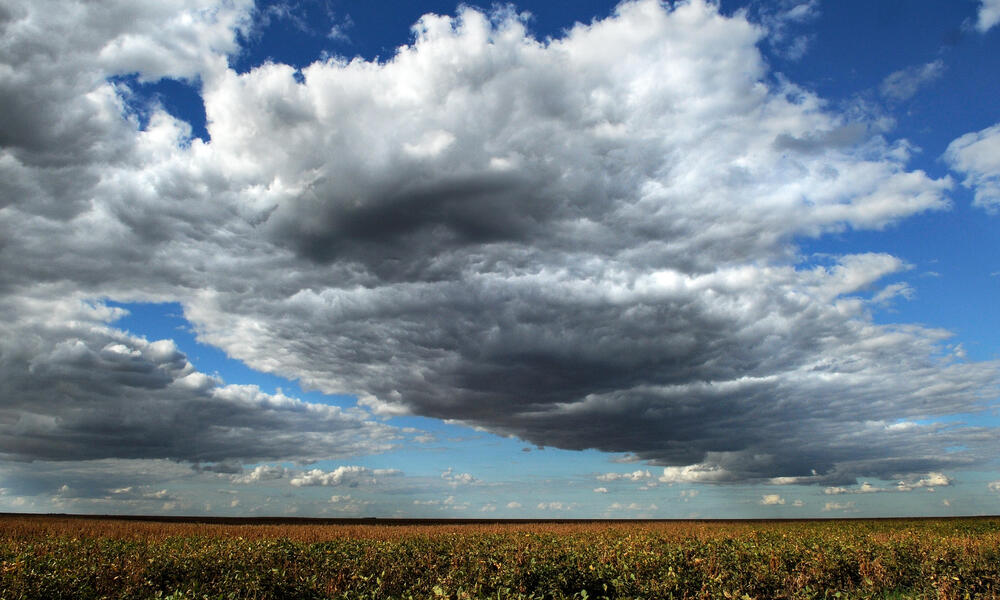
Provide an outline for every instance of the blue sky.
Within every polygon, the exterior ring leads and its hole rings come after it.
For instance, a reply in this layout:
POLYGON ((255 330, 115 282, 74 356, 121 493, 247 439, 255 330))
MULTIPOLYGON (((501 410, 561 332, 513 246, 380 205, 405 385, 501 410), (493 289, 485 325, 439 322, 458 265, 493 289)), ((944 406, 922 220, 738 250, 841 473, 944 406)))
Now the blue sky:
POLYGON ((998 388, 1000 151, 1000 7, 995 0, 952 2, 526 2, 514 4, 219 0, 87 5, 9 0, 0 4, 0 102, 9 118, 0 127, 0 302, 7 317, 0 330, 0 510, 28 512, 494 518, 772 518, 996 514, 1000 508, 998 388))

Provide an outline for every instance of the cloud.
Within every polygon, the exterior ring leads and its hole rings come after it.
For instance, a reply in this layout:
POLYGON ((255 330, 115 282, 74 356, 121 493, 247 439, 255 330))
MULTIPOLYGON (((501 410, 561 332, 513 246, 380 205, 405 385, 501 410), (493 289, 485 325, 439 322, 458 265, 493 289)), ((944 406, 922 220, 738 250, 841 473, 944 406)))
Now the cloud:
POLYGON ((257 483, 263 481, 270 481, 284 478, 288 474, 288 470, 284 467, 268 465, 259 465, 246 473, 232 476, 233 483, 246 484, 257 483))
POLYGON ((912 97, 923 87, 941 77, 945 69, 944 61, 939 59, 922 65, 913 66, 891 73, 881 82, 879 90, 883 97, 896 101, 903 101, 912 97))
MULTIPOLYGON (((453 496, 447 496, 444 500, 440 501, 441 506, 441 510, 447 510, 462 511, 468 509, 470 505, 469 502, 459 501, 453 496)), ((430 502, 425 502, 425 504, 430 504, 430 502)))
POLYGON ((646 506, 644 506, 634 502, 626 505, 621 503, 616 502, 611 504, 608 508, 609 511, 654 511, 658 509, 658 506, 652 503, 646 506))
POLYGON ((539 502, 536 508, 539 510, 558 511, 566 511, 573 510, 577 503, 566 503, 558 501, 551 501, 549 502, 539 502))
POLYGON ((445 480, 453 487, 460 485, 468 485, 480 483, 480 480, 476 478, 469 473, 455 473, 451 467, 448 467, 441 475, 441 479, 445 480))
MULTIPOLYGON (((126 505, 133 504, 143 500, 159 501, 168 500, 176 500, 175 496, 165 489, 152 490, 147 486, 130 486, 122 488, 118 488, 107 490, 105 495, 100 499, 109 500, 126 505)), ((52 495, 55 501, 60 502, 67 500, 96 500, 93 490, 71 486, 63 483, 52 495)))
POLYGON ((599 487, 592 490, 594 491, 592 492, 605 494, 608 493, 608 489, 605 487, 599 487))
POLYGON ((995 481, 987 484, 988 489, 991 491, 996 492, 1000 492, 1000 481, 995 481))
POLYGON ((188 465, 161 459, 101 459, 69 462, 59 461, 7 462, 4 466, 4 483, 9 495, 23 498, 22 506, 37 512, 81 512, 107 514, 129 512, 135 514, 150 514, 161 510, 165 501, 181 503, 192 484, 204 483, 210 486, 218 480, 216 474, 200 474, 188 465))
POLYGON ((850 489, 839 486, 825 488, 824 493, 829 495, 850 494, 854 494, 875 493, 891 491, 891 490, 874 486, 868 482, 865 482, 856 488, 850 489))
POLYGON ((801 59, 806 53, 813 39, 813 35, 794 32, 797 27, 814 20, 821 14, 819 0, 781 0, 777 2, 763 3, 752 3, 748 6, 752 18, 768 31, 768 35, 766 40, 770 49, 783 58, 794 61, 801 59))
POLYGON ((826 512, 833 511, 852 511, 855 507, 855 502, 846 502, 842 503, 838 502, 827 502, 822 510, 826 512))
MULTIPOLYGON (((822 475, 815 473, 810 476, 772 479, 770 483, 778 485, 801 484, 837 484, 829 485, 823 491, 828 495, 877 493, 884 492, 907 492, 917 489, 925 489, 932 492, 938 487, 944 487, 952 485, 955 481, 950 477, 940 472, 918 473, 917 463, 929 464, 918 459, 910 461, 898 461, 897 465, 907 474, 903 475, 898 474, 889 478, 896 478, 898 483, 893 487, 879 487, 866 481, 856 487, 847 487, 855 483, 852 477, 845 477, 844 473, 830 473, 822 475)), ((911 422, 912 423, 898 423, 887 427, 895 431, 907 431, 924 427, 911 422)))
POLYGON ((132 145, 131 124, 120 119, 121 106, 117 100, 114 86, 105 82, 110 75, 138 73, 140 81, 155 81, 165 77, 195 80, 226 68, 225 54, 238 51, 235 34, 247 29, 252 2, 245 0, 209 3, 186 0, 170 0, 140 7, 128 1, 102 2, 72 9, 58 0, 14 0, 5 4, 4 49, 0 58, 7 66, 17 65, 17 76, 4 76, 0 88, 6 120, 0 139, 5 157, 40 170, 34 173, 52 175, 59 169, 67 169, 66 188, 51 187, 55 181, 34 179, 51 211, 66 214, 75 213, 86 196, 74 194, 71 176, 84 176, 76 183, 93 184, 96 173, 80 168, 83 164, 110 161, 110 165, 129 160, 122 152, 132 145), (48 203, 64 203, 62 208, 48 203))
POLYGON ((362 512, 367 507, 375 503, 370 500, 355 498, 348 494, 346 495, 333 495, 329 498, 331 506, 325 508, 336 512, 356 514, 362 512))
POLYGON ((379 477, 388 477, 400 475, 400 471, 393 469, 370 469, 365 466, 338 466, 334 471, 324 471, 320 469, 313 469, 299 473, 290 479, 290 484, 297 487, 310 486, 340 486, 357 487, 361 485, 376 485, 379 477))
POLYGON ((696 464, 682 467, 666 467, 658 480, 664 483, 677 483, 720 482, 733 480, 735 476, 724 468, 718 465, 708 464, 696 464))
POLYGON ((904 480, 900 480, 897 484, 896 489, 900 491, 909 491, 916 488, 925 488, 929 491, 933 491, 937 487, 946 487, 953 484, 953 480, 945 474, 937 472, 933 472, 921 477, 916 477, 912 476, 904 480))
POLYGON ((964 185, 974 190, 975 194, 974 204, 993 212, 1000 210, 1000 123, 979 131, 966 134, 951 142, 945 152, 944 157, 952 169, 965 174, 964 185))
POLYGON ((761 497, 760 504, 765 505, 785 505, 785 499, 778 494, 766 494, 761 497))
POLYGON ((637 481, 641 481, 652 478, 650 471, 640 469, 629 473, 612 472, 598 475, 596 480, 603 481, 616 481, 620 480, 637 481))
POLYGON ((522 504, 518 502, 514 501, 510 501, 512 502, 507 503, 506 507, 510 509, 517 509, 522 508, 522 504))
POLYGON ((4 313, 13 317, 0 325, 0 394, 5 399, 0 407, 0 455, 9 460, 53 460, 74 461, 113 458, 149 459, 162 458, 215 465, 207 470, 231 470, 230 463, 284 460, 302 462, 388 450, 396 437, 395 428, 371 421, 363 411, 307 402, 280 394, 268 394, 251 385, 226 385, 221 379, 197 371, 171 340, 147 341, 106 324, 122 314, 119 310, 69 297, 62 299, 9 297, 0 299, 4 313))
POLYGON ((351 43, 351 38, 347 32, 355 25, 349 14, 338 21, 336 21, 332 24, 328 33, 327 37, 332 40, 343 43, 351 43))
POLYGON ((300 69, 270 62, 240 74, 226 66, 252 11, 249 3, 223 3, 200 12, 177 0, 147 7, 126 3, 83 4, 72 13, 39 3, 18 3, 5 33, 0 172, 0 307, 8 317, 0 327, 0 447, 8 459, 159 458, 205 463, 317 460, 383 451, 398 434, 363 411, 342 410, 227 384, 193 370, 163 342, 146 342, 117 330, 104 300, 180 302, 199 339, 260 371, 291 378, 321 392, 355 394, 373 411, 453 420, 540 446, 622 453, 664 467, 662 482, 738 482, 789 476, 820 485, 972 465, 996 454, 993 430, 931 423, 908 431, 888 431, 886 422, 977 411, 996 384, 997 364, 940 359, 947 332, 906 324, 875 324, 865 295, 906 264, 884 254, 845 255, 821 264, 800 260, 796 240, 852 229, 878 229, 925 211, 945 209, 952 181, 907 169, 908 145, 887 140, 804 89, 771 76, 757 46, 767 31, 700 0, 669 6, 650 0, 621 4, 609 18, 573 28, 560 38, 536 41, 513 11, 487 15, 465 6, 454 17, 427 15, 415 25, 413 42, 382 62, 328 58, 300 69), (128 74, 148 82, 164 76, 200 81, 211 140, 191 140, 189 127, 153 105, 144 129, 129 112, 128 74))
POLYGON ((611 459, 611 462, 623 464, 630 464, 632 463, 641 462, 641 458, 631 453, 626 453, 620 456, 617 456, 611 459))
POLYGON ((980 0, 980 4, 977 19, 976 28, 981 33, 985 33, 999 22, 1000 24, 1000 0, 980 0))
POLYGON ((284 0, 272 3, 265 8, 256 8, 253 12, 253 18, 251 36, 260 36, 263 30, 270 26, 275 22, 285 21, 301 33, 310 33, 312 29, 308 17, 302 7, 284 0))
POLYGON ((904 282, 901 282, 889 285, 872 297, 872 301, 877 304, 884 305, 888 305, 894 298, 901 297, 909 300, 915 296, 916 292, 910 285, 904 282))

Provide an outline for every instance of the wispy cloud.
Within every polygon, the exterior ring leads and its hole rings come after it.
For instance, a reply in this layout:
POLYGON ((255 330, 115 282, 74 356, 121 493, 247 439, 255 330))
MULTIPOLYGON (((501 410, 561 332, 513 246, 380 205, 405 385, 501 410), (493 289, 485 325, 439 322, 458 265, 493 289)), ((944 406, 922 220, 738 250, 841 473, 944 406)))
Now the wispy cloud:
POLYGON ((892 73, 885 78, 880 85, 879 90, 884 97, 896 101, 903 101, 912 97, 923 87, 940 78, 945 70, 944 60, 939 59, 922 65, 912 66, 892 73))

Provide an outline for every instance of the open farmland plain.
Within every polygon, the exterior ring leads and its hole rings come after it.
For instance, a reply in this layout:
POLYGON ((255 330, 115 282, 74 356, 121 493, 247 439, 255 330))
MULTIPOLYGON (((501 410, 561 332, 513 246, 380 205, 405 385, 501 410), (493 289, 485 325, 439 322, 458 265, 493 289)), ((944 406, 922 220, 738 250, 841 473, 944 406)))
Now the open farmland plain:
POLYGON ((823 521, 523 522, 468 522, 253 520, 154 520, 6 515, 0 518, 0 596, 3 600, 29 598, 303 598, 1000 598, 1000 518, 823 521))

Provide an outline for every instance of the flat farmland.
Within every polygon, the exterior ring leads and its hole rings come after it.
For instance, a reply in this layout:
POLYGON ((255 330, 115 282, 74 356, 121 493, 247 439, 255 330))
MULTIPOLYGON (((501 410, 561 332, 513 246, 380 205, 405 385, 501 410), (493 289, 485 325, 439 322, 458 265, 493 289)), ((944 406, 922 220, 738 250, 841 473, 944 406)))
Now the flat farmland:
POLYGON ((619 521, 533 522, 348 520, 143 519, 0 515, 0 599, 110 598, 239 599, 387 598, 1000 598, 1000 518, 791 521, 619 521))

